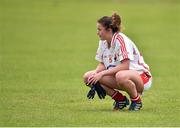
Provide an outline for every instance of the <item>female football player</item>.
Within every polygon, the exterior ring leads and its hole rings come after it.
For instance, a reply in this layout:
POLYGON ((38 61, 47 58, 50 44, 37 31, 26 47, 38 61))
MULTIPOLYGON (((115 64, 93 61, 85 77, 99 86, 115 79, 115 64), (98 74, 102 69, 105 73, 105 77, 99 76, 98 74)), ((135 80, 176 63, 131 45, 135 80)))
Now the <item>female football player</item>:
POLYGON ((150 72, 149 67, 144 61, 143 57, 134 43, 134 42, 129 39, 126 35, 121 32, 121 19, 118 14, 114 13, 111 17, 105 16, 101 18, 97 21, 97 34, 100 38, 99 45, 96 55, 96 60, 100 62, 95 70, 86 72, 83 77, 85 84, 91 87, 91 88, 88 94, 88 98, 94 98, 95 90, 98 94, 99 98, 105 98, 106 93, 110 96, 115 100, 114 105, 114 110, 119 110, 125 108, 129 103, 129 99, 120 92, 120 90, 127 92, 130 98, 131 102, 130 107, 129 105, 129 110, 140 110, 142 106, 142 101, 140 96, 144 90, 148 90, 151 86, 152 82, 152 76, 150 72))

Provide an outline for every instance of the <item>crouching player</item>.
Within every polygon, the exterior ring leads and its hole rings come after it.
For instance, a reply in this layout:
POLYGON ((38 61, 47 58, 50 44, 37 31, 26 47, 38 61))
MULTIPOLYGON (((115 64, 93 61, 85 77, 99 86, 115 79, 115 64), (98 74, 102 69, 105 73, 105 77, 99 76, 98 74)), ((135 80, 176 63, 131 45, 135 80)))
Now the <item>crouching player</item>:
POLYGON ((120 92, 120 90, 127 92, 130 98, 131 102, 130 106, 129 106, 129 110, 140 110, 142 107, 142 101, 140 96, 144 90, 148 90, 151 86, 152 81, 152 77, 150 72, 149 67, 145 62, 141 54, 136 46, 126 35, 121 32, 121 19, 118 14, 114 13, 111 17, 105 16, 101 18, 97 21, 97 34, 100 38, 98 50, 95 58, 100 62, 95 70, 86 72, 83 77, 84 83, 90 87, 90 91, 89 91, 87 96, 89 99, 93 99, 96 91, 100 99, 105 98, 106 94, 110 96, 115 100, 113 106, 113 110, 119 110, 124 108, 129 105, 130 100, 120 92))

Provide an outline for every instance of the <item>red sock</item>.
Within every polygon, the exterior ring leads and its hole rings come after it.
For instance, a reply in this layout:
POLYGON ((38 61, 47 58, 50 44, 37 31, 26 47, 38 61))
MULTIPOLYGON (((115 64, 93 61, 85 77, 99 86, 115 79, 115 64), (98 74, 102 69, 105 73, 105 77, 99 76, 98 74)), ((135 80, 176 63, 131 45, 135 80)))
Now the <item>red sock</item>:
POLYGON ((124 97, 120 92, 116 91, 115 91, 111 97, 113 98, 111 99, 114 99, 116 101, 123 101, 125 99, 125 95, 124 97))
POLYGON ((139 94, 137 97, 133 98, 131 98, 131 101, 140 102, 141 102, 141 99, 139 94))

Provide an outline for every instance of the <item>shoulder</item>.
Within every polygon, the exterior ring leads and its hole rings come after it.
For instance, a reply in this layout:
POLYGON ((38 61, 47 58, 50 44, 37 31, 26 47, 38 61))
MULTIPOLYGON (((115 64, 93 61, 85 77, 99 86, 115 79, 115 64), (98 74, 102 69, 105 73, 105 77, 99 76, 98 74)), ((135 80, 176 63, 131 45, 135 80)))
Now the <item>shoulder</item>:
POLYGON ((116 43, 121 45, 125 43, 125 35, 124 34, 120 32, 120 33, 117 34, 115 38, 115 41, 116 43))
POLYGON ((106 44, 106 40, 99 40, 99 44, 105 45, 106 44))
POLYGON ((125 44, 123 43, 128 44, 132 44, 132 42, 129 38, 129 37, 124 34, 125 33, 119 32, 116 38, 116 41, 120 43, 121 45, 122 43, 125 44))
POLYGON ((108 43, 104 40, 100 40, 99 42, 99 46, 100 48, 104 48, 107 44, 108 43))
POLYGON ((128 38, 124 33, 120 32, 119 32, 116 38, 117 39, 126 40, 124 39, 128 38))

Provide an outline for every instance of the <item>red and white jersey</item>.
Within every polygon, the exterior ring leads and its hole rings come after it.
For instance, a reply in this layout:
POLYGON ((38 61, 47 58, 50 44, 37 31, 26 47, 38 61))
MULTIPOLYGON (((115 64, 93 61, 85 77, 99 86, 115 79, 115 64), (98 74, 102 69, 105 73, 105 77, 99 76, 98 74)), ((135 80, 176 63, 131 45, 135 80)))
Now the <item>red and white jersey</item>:
POLYGON ((148 73, 151 77, 150 69, 149 71, 149 66, 145 63, 143 58, 141 54, 136 46, 127 36, 120 32, 121 33, 115 33, 112 38, 111 43, 111 47, 109 48, 106 40, 100 40, 99 42, 99 46, 97 50, 97 53, 95 59, 99 61, 99 62, 103 62, 106 68, 109 69, 110 67, 114 67, 122 63, 120 62, 125 59, 129 59, 130 61, 130 65, 129 69, 131 70, 135 70, 139 72, 139 74, 140 74, 144 72, 148 73))

